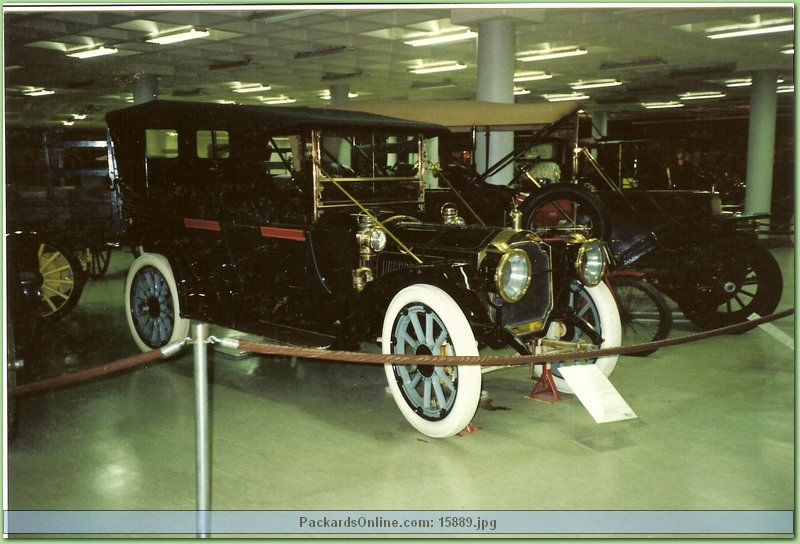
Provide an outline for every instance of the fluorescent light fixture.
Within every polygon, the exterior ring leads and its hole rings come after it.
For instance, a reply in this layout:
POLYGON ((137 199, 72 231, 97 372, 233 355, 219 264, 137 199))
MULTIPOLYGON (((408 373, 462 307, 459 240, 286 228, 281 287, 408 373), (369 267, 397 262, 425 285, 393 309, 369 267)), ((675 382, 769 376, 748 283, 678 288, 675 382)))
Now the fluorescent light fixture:
POLYGON ((794 30, 794 24, 785 24, 781 25, 763 27, 759 27, 735 30, 713 34, 709 34, 707 38, 714 39, 720 39, 740 37, 785 32, 794 30))
POLYGON ((513 93, 513 95, 517 96, 526 95, 530 94, 532 92, 528 89, 527 89, 515 87, 513 93))
POLYGON ((72 117, 73 121, 84 120, 88 117, 87 116, 86 114, 72 114, 72 117))
POLYGON ((782 55, 783 54, 792 55, 794 54, 794 47, 792 46, 786 46, 786 48, 781 50, 782 55))
POLYGON ((623 83, 621 81, 614 79, 599 79, 601 80, 586 81, 582 81, 570 83, 570 87, 575 90, 579 90, 597 88, 611 87, 615 86, 619 86, 623 83))
POLYGON ((421 65, 414 68, 410 68, 409 72, 416 74, 425 74, 458 70, 464 69, 468 66, 464 63, 452 61, 454 62, 432 64, 428 65, 421 65))
POLYGON ((191 27, 193 28, 187 29, 149 36, 146 40, 147 42, 154 43, 161 45, 165 45, 209 36, 210 32, 206 29, 191 27))
POLYGON ((41 88, 39 89, 33 89, 29 91, 24 92, 25 95, 33 97, 44 96, 55 94, 55 91, 41 88))
POLYGON ((676 101, 669 101, 667 102, 653 102, 641 103, 642 106, 647 109, 659 109, 676 108, 680 108, 684 107, 684 104, 676 101))
POLYGON ((726 96, 724 93, 712 91, 710 92, 687 92, 678 95, 681 100, 694 100, 711 99, 722 98, 726 96))
POLYGON ((297 100, 286 96, 282 96, 280 97, 263 99, 261 103, 268 105, 273 105, 293 103, 297 100))
POLYGON ((726 87, 732 88, 739 87, 747 87, 752 85, 752 78, 742 78, 740 79, 732 79, 725 82, 726 87))
POLYGON ((546 94, 542 95, 547 101, 552 102, 570 101, 581 100, 585 100, 591 98, 587 95, 582 93, 571 93, 561 94, 557 93, 555 94, 546 94))
POLYGON ((404 43, 415 47, 433 45, 461 41, 478 37, 478 33, 470 30, 452 34, 440 35, 406 41, 404 43))
POLYGON ((516 59, 522 62, 528 62, 560 58, 584 55, 588 53, 588 50, 581 48, 573 48, 575 49, 559 50, 549 50, 538 52, 530 52, 524 53, 516 59))
POLYGON ((261 84, 255 84, 251 85, 246 85, 235 88, 231 88, 232 92, 239 93, 264 92, 265 91, 271 90, 271 86, 265 86, 261 84))
MULTIPOLYGON (((324 90, 326 91, 320 91, 319 94, 320 99, 327 100, 331 100, 331 95, 329 90, 324 90)), ((356 98, 359 96, 358 93, 352 92, 348 92, 348 98, 353 99, 351 98, 356 98)))
POLYGON ((794 85, 780 85, 777 89, 777 93, 793 93, 794 91, 794 85))
MULTIPOLYGON (((739 79, 730 79, 725 82, 726 87, 732 88, 739 87, 747 87, 752 85, 752 78, 741 78, 739 79)), ((785 81, 781 78, 777 78, 777 84, 780 85, 785 81)))
POLYGON ((67 53, 67 56, 81 59, 85 59, 108 55, 115 54, 119 52, 117 48, 107 48, 103 46, 93 48, 89 49, 83 49, 79 51, 71 52, 67 53))
POLYGON ((550 73, 538 71, 539 72, 519 72, 514 75, 513 81, 516 83, 543 80, 550 79, 553 77, 550 73))
POLYGON ((74 125, 74 121, 72 120, 66 120, 62 121, 62 123, 63 126, 72 126, 74 125))

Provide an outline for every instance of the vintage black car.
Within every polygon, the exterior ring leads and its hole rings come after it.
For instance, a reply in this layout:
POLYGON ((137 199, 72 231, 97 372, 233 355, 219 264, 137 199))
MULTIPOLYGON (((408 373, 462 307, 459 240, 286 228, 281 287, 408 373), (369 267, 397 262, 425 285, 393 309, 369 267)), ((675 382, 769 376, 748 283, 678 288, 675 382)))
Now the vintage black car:
MULTIPOLYGON (((421 221, 432 214, 426 209, 425 138, 446 134, 445 127, 370 114, 309 108, 226 105, 169 101, 154 101, 108 113, 116 180, 120 189, 128 237, 141 251, 128 273, 125 295, 128 322, 137 345, 144 351, 187 337, 190 318, 295 345, 353 350, 366 343, 380 343, 384 354, 477 355, 482 347, 512 348, 522 355, 562 347, 619 345, 620 327, 616 305, 602 282, 606 255, 600 243, 573 232, 547 242, 520 228, 464 225, 454 205, 443 206, 437 223, 421 221)), ((394 399, 407 420, 424 434, 440 438, 462 432, 474 415, 482 392, 480 366, 386 365, 385 370, 394 399)), ((608 375, 617 363, 614 356, 588 360, 608 375)))
MULTIPOLYGON (((4 242, 6 255, 5 277, 7 302, 6 331, 6 389, 11 389, 19 383, 24 382, 36 357, 41 334, 43 290, 45 283, 39 266, 44 245, 37 233, 28 231, 7 229, 4 242)), ((8 396, 6 416, 6 436, 9 443, 14 439, 19 427, 19 400, 14 396, 8 396)))

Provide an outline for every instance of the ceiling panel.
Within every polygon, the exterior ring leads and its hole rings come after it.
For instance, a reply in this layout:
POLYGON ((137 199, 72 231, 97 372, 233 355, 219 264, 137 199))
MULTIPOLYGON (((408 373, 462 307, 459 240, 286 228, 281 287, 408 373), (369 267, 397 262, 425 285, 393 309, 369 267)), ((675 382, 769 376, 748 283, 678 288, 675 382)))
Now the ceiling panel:
MULTIPOLYGON (((516 99, 521 102, 544 101, 543 94, 569 92, 571 81, 617 77, 623 85, 590 91, 586 109, 603 108, 613 116, 645 115, 641 101, 676 99, 679 92, 723 88, 727 96, 712 105, 717 109, 728 107, 737 113, 748 100, 748 88, 726 89, 724 79, 749 77, 754 70, 769 69, 779 74, 786 84, 793 84, 793 55, 780 54, 780 50, 794 41, 794 32, 726 40, 709 40, 705 34, 712 29, 794 19, 793 5, 696 4, 655 6, 530 5, 477 8, 465 5, 395 6, 338 6, 322 9, 259 5, 189 7, 185 6, 126 5, 124 9, 76 4, 54 6, 4 6, 4 31, 6 122, 55 125, 74 113, 93 112, 84 123, 102 126, 104 112, 128 105, 136 79, 148 73, 157 75, 160 97, 202 100, 236 100, 254 104, 282 93, 296 100, 295 105, 325 105, 318 95, 333 84, 346 85, 362 99, 473 99, 477 89, 477 40, 414 48, 402 42, 413 36, 470 28, 477 31, 481 20, 499 18, 514 21, 516 53, 569 46, 586 48, 589 54, 572 58, 516 64, 517 71, 544 70, 554 76, 548 80, 519 84, 531 93, 516 99), (148 34, 188 26, 205 27, 212 33, 207 38, 165 46, 144 42, 148 34), (416 64, 458 60, 467 64, 465 70, 425 75, 410 74, 407 69, 416 64), (66 57, 67 50, 94 44, 118 48, 119 54, 87 60, 66 57), (272 84, 273 89, 261 95, 236 95, 230 91, 235 82, 272 84), (337 55, 296 59, 295 53, 323 50, 341 46, 348 49, 337 55), (52 88, 56 94, 39 98, 24 96, 22 91, 34 88, 52 88)), ((709 111, 708 104, 687 104, 681 114, 709 111)), ((792 94, 779 96, 782 109, 793 108, 792 94)))

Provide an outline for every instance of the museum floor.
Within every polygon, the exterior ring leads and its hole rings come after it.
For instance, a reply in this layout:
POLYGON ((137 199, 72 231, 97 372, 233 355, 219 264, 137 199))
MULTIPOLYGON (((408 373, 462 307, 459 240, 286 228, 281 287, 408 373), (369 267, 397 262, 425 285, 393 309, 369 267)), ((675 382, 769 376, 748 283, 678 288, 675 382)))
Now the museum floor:
MULTIPOLYGON (((760 327, 741 335, 724 336, 661 350, 645 358, 622 356, 610 380, 639 418, 598 425, 574 396, 556 404, 526 398, 533 385, 524 366, 486 374, 483 385, 489 396, 474 417, 477 432, 448 439, 430 439, 408 426, 385 389, 384 373, 380 367, 334 364, 212 353, 210 394, 212 451, 211 507, 221 510, 789 510, 795 509, 795 373, 793 349, 760 327)), ((194 395, 192 351, 188 348, 179 357, 83 384, 24 398, 19 435, 7 448, 7 508, 14 510, 190 510, 196 508, 194 395)), ((89 282, 78 306, 62 320, 47 327, 43 348, 49 354, 44 374, 55 375, 102 364, 137 353, 126 327, 122 295, 125 272, 133 257, 116 250, 106 277, 89 282)), ((785 274, 781 311, 794 305, 794 250, 780 245, 772 249, 785 274)), ((772 322, 783 333, 794 339, 794 317, 772 322)), ((676 321, 672 336, 698 332, 687 322, 676 321)))

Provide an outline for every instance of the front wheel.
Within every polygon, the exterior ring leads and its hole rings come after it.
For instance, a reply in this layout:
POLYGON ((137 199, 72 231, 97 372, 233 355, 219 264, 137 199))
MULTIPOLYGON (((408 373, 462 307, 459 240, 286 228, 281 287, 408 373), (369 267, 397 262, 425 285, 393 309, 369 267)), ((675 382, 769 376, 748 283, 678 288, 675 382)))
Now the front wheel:
POLYGON ((143 352, 162 347, 170 343, 186 338, 189 333, 190 320, 180 317, 180 304, 177 294, 177 285, 170 265, 166 258, 160 255, 145 253, 135 260, 127 275, 125 289, 125 298, 127 322, 135 343, 143 352))
MULTIPOLYGON (((425 435, 436 438, 453 436, 466 428, 477 410, 481 391, 481 367, 476 365, 460 366, 442 364, 438 366, 428 365, 385 365, 385 371, 392 395, 401 412, 411 425, 425 435)), ((389 304, 383 323, 382 336, 382 353, 387 354, 451 356, 477 356, 478 348, 474 335, 460 307, 446 292, 437 287, 418 283, 401 290, 389 304)))
MULTIPOLYGON (((593 344, 597 348, 606 348, 621 346, 622 331, 620 316, 614 297, 604 282, 592 287, 588 287, 574 280, 558 294, 553 312, 554 318, 563 325, 564 333, 560 340, 593 344)), ((558 369, 566 365, 593 364, 607 377, 613 372, 618 359, 617 355, 552 363, 551 368, 555 386, 560 392, 574 393, 558 369)), ((536 364, 535 370, 540 376, 542 366, 536 364)))

